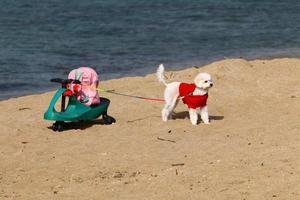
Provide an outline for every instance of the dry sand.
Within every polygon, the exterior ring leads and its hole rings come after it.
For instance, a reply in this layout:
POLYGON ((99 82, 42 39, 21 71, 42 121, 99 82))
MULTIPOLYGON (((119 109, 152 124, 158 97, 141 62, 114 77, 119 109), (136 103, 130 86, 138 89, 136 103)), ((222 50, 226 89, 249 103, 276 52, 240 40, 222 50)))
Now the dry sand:
MULTIPOLYGON (((109 126, 102 125, 100 120, 80 126, 80 129, 70 130, 61 133, 53 132, 50 128, 52 122, 43 120, 43 115, 54 92, 11 99, 0 103, 0 159, 0 199, 43 199, 98 200, 102 199, 171 200, 199 199, 204 200, 235 200, 300 199, 300 59, 283 59, 247 61, 240 59, 229 59, 213 63, 201 68, 193 67, 186 70, 166 73, 174 80, 181 80, 191 82, 198 72, 210 72, 214 78, 215 86, 211 91, 208 104, 211 121, 210 125, 200 124, 193 127, 188 119, 186 106, 179 103, 174 120, 162 122, 160 116, 162 103, 142 100, 105 93, 100 94, 112 100, 109 113, 117 119, 117 123, 109 126), (158 140, 162 138, 170 141, 158 140)), ((100 86, 106 88, 129 94, 162 98, 164 88, 152 74, 144 77, 133 77, 101 82, 100 86)))

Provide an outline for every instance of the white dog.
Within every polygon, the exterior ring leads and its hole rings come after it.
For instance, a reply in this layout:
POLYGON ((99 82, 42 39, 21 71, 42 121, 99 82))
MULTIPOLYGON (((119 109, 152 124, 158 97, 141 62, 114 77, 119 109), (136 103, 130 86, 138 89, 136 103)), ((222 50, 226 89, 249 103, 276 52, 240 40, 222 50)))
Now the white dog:
POLYGON ((156 74, 159 82, 163 83, 166 87, 164 94, 165 104, 164 108, 162 110, 162 120, 165 121, 169 120, 170 115, 177 104, 180 98, 184 101, 182 102, 188 105, 189 111, 190 120, 193 125, 197 125, 198 117, 198 111, 200 111, 201 118, 205 124, 209 124, 209 120, 208 109, 206 103, 208 96, 208 90, 213 86, 213 82, 210 74, 206 73, 199 73, 195 78, 193 84, 178 82, 166 83, 164 72, 165 70, 163 64, 160 64, 157 70, 156 74))

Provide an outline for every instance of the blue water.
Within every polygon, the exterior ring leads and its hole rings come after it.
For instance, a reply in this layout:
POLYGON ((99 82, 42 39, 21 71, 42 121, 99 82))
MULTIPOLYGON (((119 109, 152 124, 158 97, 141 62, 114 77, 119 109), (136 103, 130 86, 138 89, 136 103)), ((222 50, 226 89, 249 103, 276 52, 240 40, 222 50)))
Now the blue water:
POLYGON ((154 72, 159 63, 164 63, 170 69, 199 65, 227 57, 242 57, 250 59, 260 57, 276 57, 280 56, 299 57, 300 53, 300 2, 295 0, 163 0, 25 0, 0 0, 0 99, 47 91, 59 86, 48 81, 52 77, 66 77, 69 71, 75 67, 83 65, 93 66, 100 75, 102 80, 126 76, 139 75, 154 72))

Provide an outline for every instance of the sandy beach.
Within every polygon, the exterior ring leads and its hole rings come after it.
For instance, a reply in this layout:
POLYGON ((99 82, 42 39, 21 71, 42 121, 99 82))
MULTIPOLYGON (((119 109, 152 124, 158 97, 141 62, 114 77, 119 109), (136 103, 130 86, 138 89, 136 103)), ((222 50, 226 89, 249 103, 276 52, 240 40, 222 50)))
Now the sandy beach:
MULTIPOLYGON (((130 200, 181 200, 185 199, 218 200, 235 200, 300 199, 300 78, 300 59, 282 58, 281 59, 248 61, 241 59, 228 59, 215 62, 202 67, 193 67, 180 71, 168 71, 168 65, 166 68, 169 81, 177 80, 191 82, 198 72, 208 72, 213 76, 215 85, 210 91, 208 103, 211 125, 201 123, 196 126, 191 125, 186 107, 181 102, 175 111, 174 119, 167 122, 162 121, 160 115, 163 102, 147 101, 102 92, 100 95, 111 99, 109 114, 116 118, 117 123, 112 125, 103 125, 101 119, 88 123, 78 125, 77 129, 68 130, 61 133, 54 132, 49 128, 53 122, 43 120, 43 115, 46 110, 54 92, 9 99, 0 102, 0 199, 44 199, 97 200, 101 199, 130 200)), ((112 89, 122 93, 162 99, 164 87, 156 79, 154 73, 143 77, 130 77, 100 82, 100 88, 112 89)))

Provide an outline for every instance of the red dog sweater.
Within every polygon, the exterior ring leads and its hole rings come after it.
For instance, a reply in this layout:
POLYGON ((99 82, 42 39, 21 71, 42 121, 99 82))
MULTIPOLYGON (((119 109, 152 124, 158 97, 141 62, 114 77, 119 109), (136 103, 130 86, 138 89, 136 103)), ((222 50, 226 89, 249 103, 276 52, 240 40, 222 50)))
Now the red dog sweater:
POLYGON ((196 89, 196 85, 195 84, 181 83, 180 83, 179 87, 179 91, 180 97, 185 97, 181 100, 183 100, 183 103, 187 105, 189 109, 190 108, 195 109, 199 107, 203 107, 206 106, 207 98, 208 100, 208 96, 207 92, 205 95, 193 95, 194 90, 196 89))

